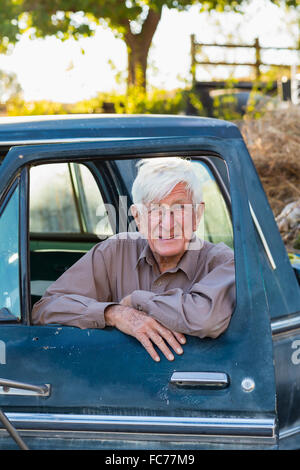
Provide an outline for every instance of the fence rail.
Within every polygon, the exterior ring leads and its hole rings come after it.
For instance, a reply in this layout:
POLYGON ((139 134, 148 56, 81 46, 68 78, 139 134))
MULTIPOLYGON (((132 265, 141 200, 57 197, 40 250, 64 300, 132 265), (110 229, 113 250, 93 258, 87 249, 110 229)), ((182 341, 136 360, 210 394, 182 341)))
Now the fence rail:
POLYGON ((254 44, 226 44, 204 43, 197 42, 193 33, 191 36, 191 70, 193 82, 194 84, 196 81, 196 65, 208 65, 239 66, 255 67, 256 79, 260 79, 261 73, 261 66, 274 66, 289 67, 294 64, 280 63, 267 63, 262 61, 261 52, 267 50, 272 50, 293 51, 298 54, 297 63, 300 63, 300 48, 284 47, 271 47, 273 46, 262 47, 259 42, 258 38, 255 39, 254 44), (246 48, 255 50, 255 62, 238 62, 218 61, 200 60, 196 58, 197 52, 203 47, 237 48, 246 48))

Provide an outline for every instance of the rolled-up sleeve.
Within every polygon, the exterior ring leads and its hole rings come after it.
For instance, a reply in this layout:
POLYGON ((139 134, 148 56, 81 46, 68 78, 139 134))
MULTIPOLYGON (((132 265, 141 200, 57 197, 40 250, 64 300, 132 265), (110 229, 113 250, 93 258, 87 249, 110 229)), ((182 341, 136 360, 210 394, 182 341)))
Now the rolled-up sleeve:
POLYGON ((118 303, 112 301, 111 294, 111 289, 105 260, 101 249, 98 244, 86 254, 70 268, 64 274, 47 289, 44 295, 34 306, 32 310, 32 322, 35 324, 60 324, 82 328, 105 328, 105 323, 104 314, 106 307, 118 303))
POLYGON ((166 291, 160 294, 141 290, 134 291, 131 296, 131 300, 133 307, 143 310, 162 324, 171 330, 199 337, 200 338, 208 337, 215 338, 225 331, 228 327, 235 304, 235 273, 234 258, 232 256, 213 267, 199 282, 195 282, 187 292, 180 288, 174 288, 166 291))

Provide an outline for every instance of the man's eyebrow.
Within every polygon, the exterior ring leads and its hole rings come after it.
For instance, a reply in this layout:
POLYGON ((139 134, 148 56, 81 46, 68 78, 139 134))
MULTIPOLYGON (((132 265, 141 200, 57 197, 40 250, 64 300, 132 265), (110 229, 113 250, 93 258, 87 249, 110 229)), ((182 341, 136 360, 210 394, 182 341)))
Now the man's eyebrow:
MULTIPOLYGON (((168 206, 172 205, 179 204, 194 205, 193 204, 192 202, 187 202, 182 199, 177 199, 170 204, 166 203, 162 203, 162 205, 170 205, 168 206)), ((161 205, 158 201, 157 203, 153 203, 153 205, 161 205)))
POLYGON ((191 202, 187 202, 181 199, 178 199, 174 201, 173 200, 172 205, 175 204, 192 204, 191 202))

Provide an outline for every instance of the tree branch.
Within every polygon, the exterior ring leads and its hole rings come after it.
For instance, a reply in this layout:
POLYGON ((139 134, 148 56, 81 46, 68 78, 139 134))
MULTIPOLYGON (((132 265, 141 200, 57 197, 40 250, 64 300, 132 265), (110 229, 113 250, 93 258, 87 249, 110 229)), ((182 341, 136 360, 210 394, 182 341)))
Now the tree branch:
POLYGON ((130 22, 128 20, 128 26, 127 31, 125 35, 125 40, 127 44, 131 47, 133 43, 139 42, 143 42, 145 49, 149 49, 152 41, 153 36, 157 28, 159 22, 161 18, 162 9, 156 10, 149 8, 148 14, 142 26, 141 32, 137 34, 133 34, 130 28, 130 22))
POLYGON ((157 28, 159 22, 161 18, 162 11, 162 7, 157 10, 153 10, 150 8, 146 19, 143 24, 141 32, 141 35, 145 41, 149 42, 149 46, 150 46, 153 36, 157 28))

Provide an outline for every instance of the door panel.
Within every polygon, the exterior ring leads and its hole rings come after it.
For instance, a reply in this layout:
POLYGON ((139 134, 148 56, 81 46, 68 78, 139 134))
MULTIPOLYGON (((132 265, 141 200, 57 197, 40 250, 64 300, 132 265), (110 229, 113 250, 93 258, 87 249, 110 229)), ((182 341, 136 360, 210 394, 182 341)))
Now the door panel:
MULTIPOLYGON (((142 422, 135 420, 124 421, 124 417, 149 417, 147 423, 154 432, 169 432, 208 435, 218 432, 211 426, 214 421, 221 437, 225 434, 237 439, 239 435, 227 420, 233 419, 236 423, 246 419, 244 439, 261 439, 265 446, 276 446, 275 409, 275 388, 272 345, 267 303, 265 298, 262 279, 257 274, 261 269, 254 227, 251 220, 243 173, 239 161, 240 156, 236 156, 231 147, 220 141, 194 138, 193 150, 211 150, 228 160, 231 187, 237 288, 237 304, 228 330, 217 339, 200 339, 189 336, 182 355, 171 362, 162 357, 160 363, 155 363, 144 349, 135 339, 109 327, 102 330, 83 330, 64 326, 0 325, 0 340, 5 346, 5 362, 0 364, 0 377, 35 384, 51 384, 51 393, 49 397, 11 395, 0 389, 0 406, 11 413, 67 413, 72 414, 106 416, 111 419, 102 420, 99 430, 115 431, 120 430, 112 417, 123 417, 122 425, 130 432, 144 430, 142 422), (174 372, 218 372, 228 374, 230 384, 224 388, 184 387, 169 383, 174 372), (152 417, 162 418, 172 417, 180 419, 175 428, 168 423, 168 427, 153 424, 152 417), (196 420, 210 420, 204 428, 188 426, 180 418, 192 418, 196 420), (268 426, 259 426, 259 420, 267 420, 268 426)), ((93 153, 93 159, 101 164, 108 154, 111 159, 113 153, 104 143, 81 145, 81 152, 69 144, 67 153, 63 145, 56 145, 54 150, 46 147, 24 151, 26 162, 37 161, 42 151, 43 161, 69 158, 70 162, 75 162, 74 154, 82 161, 86 155, 93 153)), ((121 160, 120 154, 133 152, 135 143, 121 141, 112 143, 116 157, 121 160)), ((174 151, 174 144, 147 141, 154 153, 174 151)), ((118 196, 117 184, 112 180, 109 190, 118 196)), ((183 138, 180 149, 184 152, 185 144, 183 138)), ((191 148, 191 143, 187 142, 186 151, 191 148)))
MULTIPOLYGON (((6 364, 1 365, 1 377, 33 384, 51 384, 51 395, 46 398, 41 397, 4 395, 0 395, 0 405, 26 407, 30 405, 42 407, 43 411, 56 410, 80 412, 81 408, 88 412, 96 411, 100 414, 121 414, 126 411, 130 415, 150 415, 162 413, 171 416, 199 416, 205 411, 226 414, 234 410, 242 409, 250 413, 259 412, 261 399, 268 377, 263 384, 255 383, 255 390, 250 394, 243 391, 241 385, 244 378, 244 370, 237 370, 237 364, 232 357, 232 343, 226 334, 218 340, 206 339, 200 341, 196 338, 189 337, 182 356, 178 356, 173 363, 162 357, 160 363, 155 363, 141 345, 134 339, 114 329, 96 330, 83 330, 59 325, 57 326, 1 327, 1 339, 6 345, 6 364), (229 387, 222 389, 203 389, 195 387, 179 387, 169 382, 174 371, 202 372, 225 372, 229 377, 229 387), (20 349, 24 353, 20 357, 20 349)), ((250 376, 253 376, 254 368, 250 359, 246 365, 250 376)))

